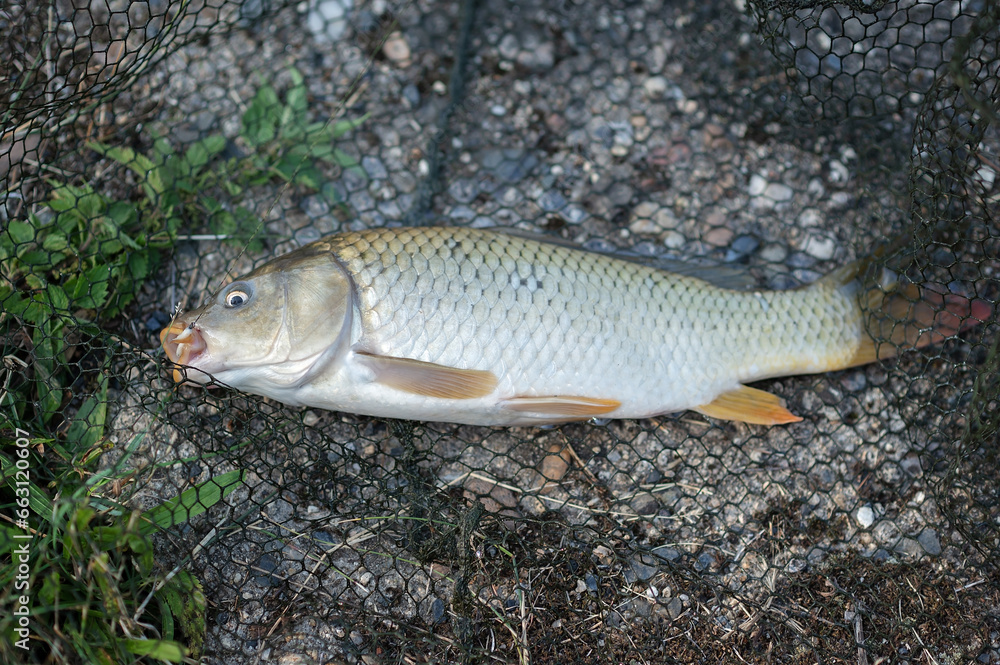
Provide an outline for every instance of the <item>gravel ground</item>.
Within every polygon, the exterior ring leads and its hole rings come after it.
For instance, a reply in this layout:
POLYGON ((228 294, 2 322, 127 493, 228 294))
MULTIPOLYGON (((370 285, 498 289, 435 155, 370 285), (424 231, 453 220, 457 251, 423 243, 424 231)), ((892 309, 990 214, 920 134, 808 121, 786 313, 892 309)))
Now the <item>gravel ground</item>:
MULTIPOLYGON (((121 447, 142 432, 132 462, 144 471, 139 507, 235 467, 247 470, 247 486, 161 543, 169 559, 182 557, 218 527, 193 560, 211 602, 205 663, 449 662, 476 653, 485 661, 680 662, 847 662, 998 662, 1000 593, 983 579, 982 558, 935 499, 964 429, 972 384, 986 356, 983 327, 932 351, 857 370, 768 382, 805 421, 771 429, 682 414, 652 420, 505 429, 387 423, 341 414, 296 410, 224 392, 172 387, 152 364, 132 365, 113 412, 112 441, 121 447)), ((447 224, 515 226, 558 236, 591 249, 738 266, 761 288, 792 288, 860 256, 907 220, 911 125, 926 85, 872 125, 795 124, 789 119, 829 99, 824 88, 797 107, 782 71, 754 31, 756 23, 731 2, 613 4, 582 0, 558 4, 483 1, 473 31, 467 95, 455 111, 445 136, 441 194, 433 200, 432 219, 447 224)), ((262 82, 287 90, 293 65, 304 76, 314 119, 371 117, 338 144, 362 169, 325 169, 333 194, 267 184, 251 192, 254 211, 265 218, 259 254, 215 240, 182 241, 168 267, 141 295, 141 346, 154 348, 156 332, 179 301, 187 308, 230 274, 328 233, 402 222, 420 199, 436 124, 448 102, 460 17, 456 3, 341 3, 347 28, 337 39, 309 32, 308 2, 257 19, 253 2, 223 10, 235 25, 174 50, 147 78, 160 103, 149 126, 181 145, 215 132, 245 152, 239 120, 262 82)), ((880 109, 895 99, 890 85, 873 98, 880 109)), ((804 67, 820 67, 792 49, 783 54, 804 67)), ((997 194, 988 168, 979 176, 987 195, 997 194)), ((793 29, 791 46, 819 38, 793 29)), ((993 262, 978 272, 984 282, 997 267, 993 262)), ((207 230, 191 220, 192 237, 207 230)))

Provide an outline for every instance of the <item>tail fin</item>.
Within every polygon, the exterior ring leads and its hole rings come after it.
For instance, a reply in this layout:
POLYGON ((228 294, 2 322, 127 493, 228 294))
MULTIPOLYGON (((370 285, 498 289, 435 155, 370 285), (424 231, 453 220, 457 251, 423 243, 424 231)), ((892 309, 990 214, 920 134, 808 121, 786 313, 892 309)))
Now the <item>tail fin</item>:
POLYGON ((853 367, 896 356, 900 352, 940 343, 949 337, 984 322, 993 315, 993 307, 989 302, 950 293, 944 285, 929 282, 921 286, 899 280, 896 275, 884 268, 880 277, 873 285, 867 282, 862 287, 860 279, 870 264, 870 259, 845 266, 824 278, 856 292, 865 322, 862 343, 854 356, 844 367, 853 367))

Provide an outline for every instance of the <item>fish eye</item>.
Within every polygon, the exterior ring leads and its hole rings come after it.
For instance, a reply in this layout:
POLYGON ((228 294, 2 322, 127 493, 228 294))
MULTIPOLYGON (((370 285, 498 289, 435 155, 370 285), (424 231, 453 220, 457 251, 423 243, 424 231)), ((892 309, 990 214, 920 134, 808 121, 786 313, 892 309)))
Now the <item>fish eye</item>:
POLYGON ((225 296, 224 300, 226 308, 235 308, 240 307, 249 302, 253 291, 244 284, 239 285, 233 285, 237 288, 232 288, 225 296))

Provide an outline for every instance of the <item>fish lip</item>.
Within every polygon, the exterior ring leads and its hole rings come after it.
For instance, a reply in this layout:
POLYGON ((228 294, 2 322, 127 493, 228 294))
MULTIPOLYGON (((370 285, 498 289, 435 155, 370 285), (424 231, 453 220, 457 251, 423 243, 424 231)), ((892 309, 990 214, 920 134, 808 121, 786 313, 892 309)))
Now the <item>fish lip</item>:
MULTIPOLYGON (((193 365, 207 350, 207 345, 199 328, 193 323, 189 324, 181 320, 176 320, 161 331, 160 338, 161 344, 168 359, 173 363, 179 365, 193 365)), ((179 369, 174 369, 172 375, 174 381, 180 383, 185 379, 184 373, 179 369)))

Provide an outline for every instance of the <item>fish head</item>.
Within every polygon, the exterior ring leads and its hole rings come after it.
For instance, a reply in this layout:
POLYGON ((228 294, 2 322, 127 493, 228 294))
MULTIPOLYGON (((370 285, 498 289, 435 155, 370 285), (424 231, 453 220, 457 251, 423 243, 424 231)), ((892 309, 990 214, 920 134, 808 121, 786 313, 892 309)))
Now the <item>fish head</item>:
POLYGON ((354 289, 351 279, 330 252, 320 250, 310 245, 269 262, 224 287, 206 305, 178 316, 160 334, 161 343, 168 358, 175 364, 187 366, 189 371, 173 370, 173 379, 179 382, 185 379, 203 384, 214 381, 259 394, 272 395, 281 390, 299 386, 321 369, 342 358, 350 344, 354 302, 354 289))

